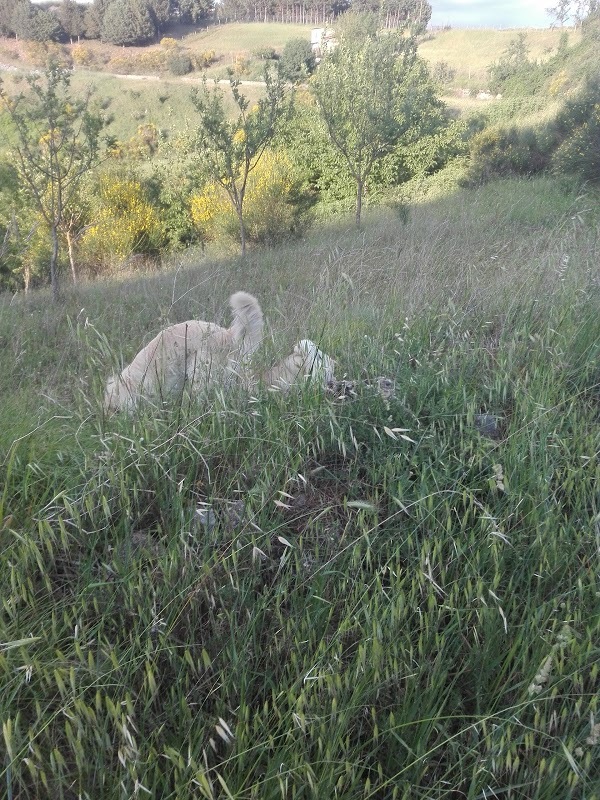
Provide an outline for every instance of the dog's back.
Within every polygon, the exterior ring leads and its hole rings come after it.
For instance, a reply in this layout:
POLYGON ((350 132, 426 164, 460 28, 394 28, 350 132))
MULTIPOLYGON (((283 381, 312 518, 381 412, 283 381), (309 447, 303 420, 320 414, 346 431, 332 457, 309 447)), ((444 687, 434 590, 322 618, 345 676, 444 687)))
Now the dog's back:
POLYGON ((207 385, 216 381, 229 382, 233 374, 243 374, 248 357, 261 345, 263 329, 263 314, 256 298, 245 292, 236 292, 229 298, 234 320, 228 330, 213 323, 193 320, 172 325, 160 332, 141 350, 119 376, 112 376, 107 383, 105 395, 105 408, 112 411, 121 409, 132 410, 142 396, 150 398, 181 388, 187 380, 191 386, 207 385))

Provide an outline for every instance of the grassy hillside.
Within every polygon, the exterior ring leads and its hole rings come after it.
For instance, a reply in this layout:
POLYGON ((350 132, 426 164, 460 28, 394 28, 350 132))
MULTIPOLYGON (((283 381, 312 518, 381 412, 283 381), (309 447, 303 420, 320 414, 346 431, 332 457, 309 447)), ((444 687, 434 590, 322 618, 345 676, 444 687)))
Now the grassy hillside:
MULTIPOLYGON (((110 119, 107 133, 123 141, 132 136, 140 123, 152 122, 168 135, 173 135, 184 126, 192 114, 189 92, 192 85, 202 80, 202 70, 183 77, 175 77, 159 69, 137 65, 129 70, 135 74, 124 76, 106 74, 124 72, 123 66, 110 59, 133 59, 153 53, 165 52, 161 46, 122 48, 91 41, 82 45, 89 51, 91 62, 87 67, 75 69, 72 87, 96 85, 110 119)), ((519 30, 468 30, 452 29, 433 33, 420 45, 419 52, 432 66, 444 62, 457 72, 443 99, 457 114, 488 110, 485 102, 467 97, 457 96, 457 89, 486 89, 488 80, 487 67, 502 54, 519 30)), ((182 50, 194 57, 209 51, 214 51, 214 61, 205 72, 209 78, 225 78, 228 67, 241 64, 240 79, 247 81, 259 79, 264 63, 256 53, 270 46, 280 53, 289 39, 310 36, 310 26, 270 24, 239 24, 231 23, 197 31, 187 29, 173 34, 182 50)), ((526 29, 531 60, 545 60, 556 52, 561 34, 560 30, 526 29)), ((32 63, 25 44, 0 39, 0 62, 27 69, 32 63)), ((561 97, 547 97, 547 109, 541 112, 537 110, 525 121, 531 125, 554 112, 561 97)), ((251 101, 260 96, 260 86, 245 85, 244 91, 251 101)), ((569 45, 574 45, 581 40, 578 31, 568 30, 569 45)), ((3 72, 2 77, 10 88, 19 75, 3 72)), ((63 48, 68 55, 73 52, 75 45, 63 48)), ((581 72, 575 62, 572 71, 581 72)))
MULTIPOLYGON (((80 45, 89 55, 89 65, 82 67, 77 65, 71 82, 74 89, 92 84, 97 87, 97 96, 110 120, 105 132, 124 141, 133 135, 140 124, 151 122, 168 135, 174 135, 182 128, 193 113, 190 98, 190 88, 202 81, 204 74, 210 79, 226 79, 228 68, 237 67, 240 79, 251 82, 260 79, 265 64, 256 53, 268 46, 280 53, 289 39, 301 36, 310 41, 310 27, 288 24, 232 24, 195 31, 186 30, 172 32, 181 50, 194 57, 210 51, 214 52, 214 60, 206 70, 195 71, 184 77, 171 76, 166 70, 136 62, 137 59, 165 53, 165 48, 160 45, 123 48, 92 41, 61 48, 65 57, 70 58, 80 45), (132 64, 127 68, 120 62, 124 59, 132 64), (122 75, 126 71, 134 74, 122 75)), ((37 65, 27 44, 0 38, 0 62, 25 70, 37 65)), ((1 76, 10 90, 17 90, 23 85, 22 72, 0 72, 1 76)), ((261 86, 246 85, 243 90, 251 103, 261 95, 261 86)))
MULTIPOLYGON (((506 30, 482 29, 449 29, 436 32, 419 46, 419 53, 433 65, 440 62, 445 62, 456 71, 456 85, 485 89, 488 81, 487 68, 502 55, 511 41, 521 32, 525 33, 530 51, 529 56, 532 61, 545 60, 557 51, 563 30, 557 29, 520 29, 506 30)), ((580 41, 580 32, 572 29, 567 29, 569 45, 573 45, 580 41)))
POLYGON ((200 32, 187 34, 183 40, 185 46, 193 50, 202 50, 213 49, 217 54, 236 53, 243 52, 249 56, 255 51, 270 46, 280 53, 288 41, 293 38, 304 38, 310 41, 311 26, 306 25, 271 23, 229 23, 222 25, 214 26, 200 32))
POLYGON ((390 212, 369 217, 360 233, 344 223, 315 231, 298 246, 249 254, 247 260, 215 261, 191 254, 168 272, 72 289, 58 308, 43 293, 0 303, 0 584, 0 715, 5 756, 0 767, 2 791, 12 798, 310 798, 598 798, 600 599, 598 595, 599 365, 599 207, 593 196, 565 195, 554 180, 500 182, 415 208, 407 226, 390 212), (356 398, 339 399, 312 387, 285 397, 264 392, 174 398, 166 408, 144 410, 130 419, 103 416, 99 403, 106 375, 166 323, 196 317, 225 322, 227 295, 239 287, 257 293, 269 321, 269 334, 261 362, 283 355, 301 335, 314 337, 338 362, 338 373, 356 381, 356 398), (395 395, 384 399, 372 386, 378 375, 395 380, 395 395))

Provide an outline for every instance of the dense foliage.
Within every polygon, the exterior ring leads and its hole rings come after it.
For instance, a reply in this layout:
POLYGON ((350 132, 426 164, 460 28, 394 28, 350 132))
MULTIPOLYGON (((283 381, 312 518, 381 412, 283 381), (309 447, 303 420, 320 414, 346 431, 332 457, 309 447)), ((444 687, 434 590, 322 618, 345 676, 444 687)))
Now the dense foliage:
POLYGON ((244 214, 244 207, 250 174, 255 170, 276 133, 279 125, 290 109, 284 81, 280 71, 266 68, 264 73, 265 95, 253 107, 240 88, 240 81, 231 74, 229 78, 231 97, 235 105, 235 115, 232 120, 225 106, 224 95, 217 85, 209 88, 205 78, 202 88, 193 92, 192 101, 200 116, 197 131, 197 147, 211 179, 225 191, 237 218, 242 256, 246 249, 247 229, 244 214))
POLYGON ((0 107, 5 113, 8 121, 9 143, 16 164, 23 193, 39 217, 40 224, 48 230, 51 243, 48 272, 54 296, 58 296, 59 284, 58 273, 59 233, 70 213, 79 203, 78 191, 84 177, 93 167, 98 159, 99 135, 103 125, 102 117, 90 109, 92 89, 86 92, 83 98, 75 98, 70 89, 70 72, 53 63, 43 76, 35 73, 27 78, 29 91, 14 97, 7 92, 0 79, 0 107))

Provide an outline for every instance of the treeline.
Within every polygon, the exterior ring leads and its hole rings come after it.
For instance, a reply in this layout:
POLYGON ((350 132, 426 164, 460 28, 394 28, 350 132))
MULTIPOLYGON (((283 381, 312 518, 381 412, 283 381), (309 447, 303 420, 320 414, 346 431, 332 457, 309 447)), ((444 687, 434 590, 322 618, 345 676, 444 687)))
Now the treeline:
POLYGON ((431 16, 431 5, 425 0, 353 0, 305 0, 301 2, 289 2, 274 0, 225 0, 217 4, 212 0, 96 0, 90 5, 84 5, 72 0, 64 0, 58 5, 38 5, 26 0, 0 0, 0 35, 35 41, 61 41, 82 39, 100 39, 108 43, 120 45, 142 45, 153 41, 175 24, 196 24, 206 21, 226 20, 231 21, 296 23, 323 25, 349 9, 361 12, 366 11, 376 14, 382 27, 393 28, 409 26, 415 30, 424 30, 431 16))
POLYGON ((262 22, 275 22, 324 25, 339 15, 349 10, 359 13, 367 12, 377 15, 380 27, 393 28, 409 26, 417 30, 426 28, 431 16, 431 5, 425 0, 352 0, 304 0, 304 2, 275 2, 271 0, 223 0, 216 8, 217 17, 237 21, 262 22))

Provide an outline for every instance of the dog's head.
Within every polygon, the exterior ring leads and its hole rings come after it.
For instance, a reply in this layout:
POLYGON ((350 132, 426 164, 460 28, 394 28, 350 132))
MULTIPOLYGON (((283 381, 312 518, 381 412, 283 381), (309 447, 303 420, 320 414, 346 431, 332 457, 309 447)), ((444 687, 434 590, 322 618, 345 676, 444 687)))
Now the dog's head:
POLYGON ((308 376, 319 379, 323 386, 335 380, 334 373, 335 363, 333 359, 325 353, 311 340, 303 339, 294 347, 294 352, 300 355, 304 358, 304 373, 308 376))

